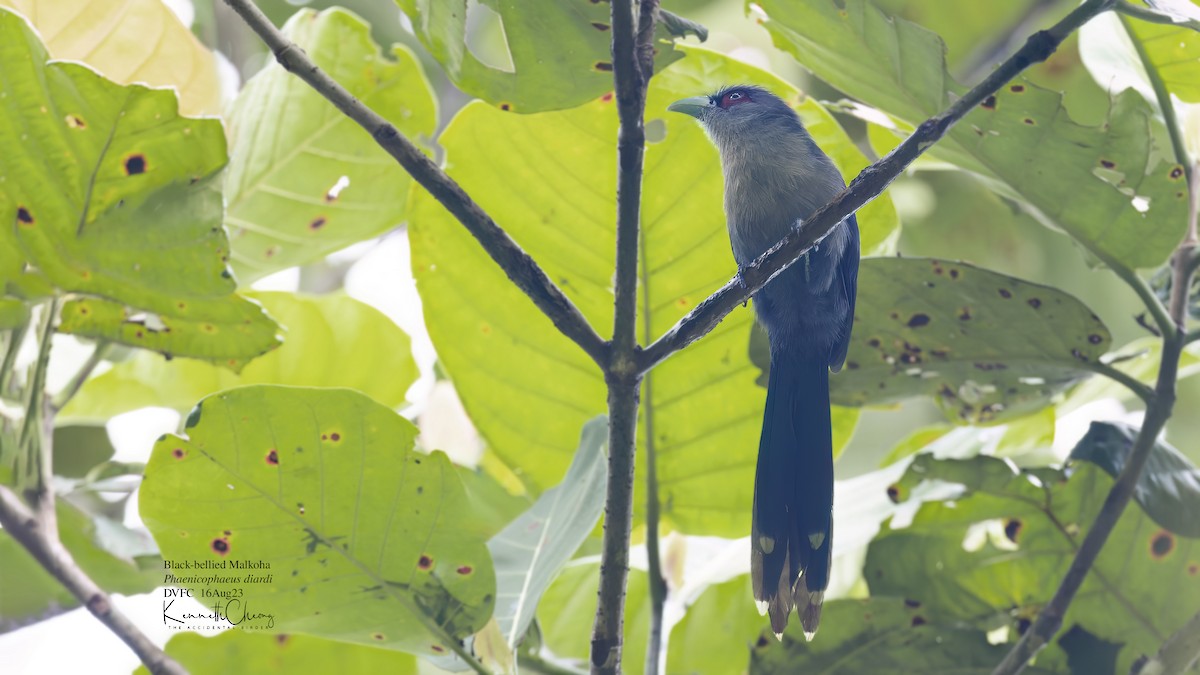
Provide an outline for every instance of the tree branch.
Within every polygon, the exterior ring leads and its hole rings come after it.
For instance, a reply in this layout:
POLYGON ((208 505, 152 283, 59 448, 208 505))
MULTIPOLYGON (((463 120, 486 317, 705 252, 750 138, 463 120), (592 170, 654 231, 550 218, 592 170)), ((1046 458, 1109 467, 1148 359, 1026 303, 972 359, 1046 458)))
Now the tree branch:
POLYGON ((78 567, 70 554, 57 539, 57 532, 36 515, 7 487, 0 485, 0 526, 18 542, 57 580, 97 618, 131 648, 152 674, 186 674, 186 670, 160 649, 123 614, 113 606, 110 597, 78 567))
POLYGON ((1154 657, 1136 662, 1130 670, 1131 675, 1181 675, 1192 668, 1200 658, 1200 613, 1197 613, 1175 633, 1165 641, 1154 657))
POLYGON ((372 135, 373 139, 386 151, 423 187, 465 226, 514 283, 547 315, 561 332, 577 344, 602 368, 608 361, 608 346, 589 324, 578 309, 552 281, 530 256, 453 180, 390 123, 351 94, 312 62, 302 49, 287 39, 256 6, 251 0, 224 0, 269 47, 283 68, 299 77, 372 135))
MULTIPOLYGON (((1067 610, 1129 502, 1158 435, 1171 415, 1175 401, 1179 361, 1186 343, 1187 290, 1190 286, 1193 269, 1191 263, 1196 247, 1195 226, 1197 206, 1197 186, 1182 144, 1176 143, 1177 160, 1187 168, 1189 192, 1188 233, 1174 254, 1172 268, 1172 299, 1167 316, 1158 321, 1162 332, 1163 346, 1153 400, 1148 404, 1143 422, 1128 461, 1112 487, 1051 601, 1040 611, 1034 623, 1013 647, 994 671, 992 675, 1014 675, 1023 671, 1029 660, 1049 642, 1060 629, 1067 610), (1177 301, 1175 291, 1181 288, 1183 300, 1177 301)), ((1165 113, 1173 105, 1168 92, 1146 59, 1145 52, 1138 46, 1138 52, 1151 76, 1158 101, 1169 124, 1178 124, 1173 114, 1165 113)), ((1146 306, 1158 317, 1164 308, 1153 294, 1146 306)), ((1136 290, 1146 282, 1135 274, 1133 281, 1122 275, 1136 290)), ((1170 130, 1173 140, 1179 136, 1179 128, 1170 130)))
POLYGON ((606 370, 609 414, 609 460, 602 555, 597 606, 591 644, 591 673, 611 675, 621 672, 624 603, 630 541, 640 375, 636 361, 636 326, 641 193, 645 139, 643 120, 647 86, 653 67, 653 32, 658 0, 641 0, 640 27, 635 22, 633 0, 611 0, 613 79, 620 125, 618 133, 617 220, 614 326, 610 357, 606 370))
POLYGON ((107 355, 111 349, 112 344, 106 341, 98 341, 89 357, 59 394, 54 399, 51 405, 52 410, 56 412, 61 410, 75 396, 94 370, 107 355))
POLYGON ((1089 362, 1083 366, 1096 373, 1107 377, 1129 389, 1147 405, 1152 404, 1155 393, 1153 388, 1111 365, 1098 362, 1089 362))
POLYGON ((911 135, 885 157, 863 170, 848 187, 745 269, 699 305, 671 329, 643 351, 638 364, 644 372, 709 332, 733 309, 749 300, 752 295, 829 233, 843 220, 877 196, 919 156, 940 139, 959 120, 1023 70, 1049 57, 1067 36, 1096 15, 1111 8, 1116 0, 1087 0, 1049 29, 1035 33, 1024 45, 986 78, 943 112, 921 123, 911 135))

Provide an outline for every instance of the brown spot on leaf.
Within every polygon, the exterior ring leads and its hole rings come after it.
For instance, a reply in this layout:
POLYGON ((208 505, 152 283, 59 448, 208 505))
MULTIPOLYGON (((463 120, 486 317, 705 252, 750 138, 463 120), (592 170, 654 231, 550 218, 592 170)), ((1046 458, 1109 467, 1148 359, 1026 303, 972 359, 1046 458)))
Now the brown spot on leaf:
POLYGON ((1025 87, 1019 84, 1015 84, 1010 87, 1010 91, 1014 93, 1021 93, 1025 91, 1025 87))
POLYGON ((473 568, 466 565, 464 565, 457 568, 457 573, 461 575, 466 575, 470 574, 473 570, 473 568))
POLYGON ((384 635, 380 633, 374 633, 371 638, 377 641, 383 641, 384 639, 384 635))
POLYGON ((923 625, 927 623, 926 619, 919 615, 912 617, 911 623, 912 627, 917 627, 923 625))
POLYGON ((1100 160, 1100 164, 1103 168, 1108 169, 1114 169, 1116 166, 1115 162, 1110 160, 1101 158, 1100 160))
POLYGON ((340 441, 341 437, 339 433, 335 432, 332 432, 329 437, 331 441, 336 442, 340 441))
POLYGON ((1170 170, 1169 177, 1173 180, 1179 179, 1184 173, 1182 166, 1176 165, 1170 170))
POLYGON ((960 274, 959 270, 954 268, 951 268, 949 272, 950 277, 953 279, 957 280, 960 274))
POLYGON ((912 328, 921 327, 930 324, 930 318, 928 315, 921 313, 917 313, 912 316, 907 323, 908 327, 912 328))
POLYGON ((20 224, 24 226, 30 226, 34 224, 35 220, 30 211, 25 206, 19 206, 17 210, 17 219, 20 224))
POLYGON ((506 111, 506 112, 511 110, 511 104, 509 103, 501 103, 500 102, 499 107, 502 111, 506 111))
POLYGON ((972 315, 969 307, 963 307, 960 312, 958 318, 962 321, 966 321, 971 319, 972 315))
POLYGON ((172 452, 172 456, 176 459, 182 459, 186 455, 185 451, 181 448, 175 448, 172 452))
POLYGON ((274 466, 278 466, 279 464, 278 454, 276 449, 272 448, 267 454, 265 460, 267 464, 274 466))
POLYGON ((433 560, 427 555, 422 554, 418 561, 418 568, 423 571, 431 569, 433 564, 433 560))
POLYGON ((1004 521, 1004 532, 1006 537, 1013 543, 1018 543, 1018 539, 1024 523, 1019 518, 1009 518, 1004 521))
POLYGON ((1191 576, 1197 576, 1197 574, 1200 574, 1200 564, 1195 563, 1193 562, 1188 565, 1187 569, 1187 573, 1191 576))
POLYGON ((1094 344, 1099 344, 1103 341, 1103 337, 1098 334, 1089 334, 1088 339, 1089 343, 1094 344))
POLYGON ((604 94, 600 98, 601 101, 606 103, 612 101, 614 97, 614 92, 609 92, 604 94))
POLYGON ((230 547, 228 540, 224 538, 215 538, 211 543, 211 548, 218 556, 224 556, 228 554, 230 547))
POLYGON ((124 167, 126 175, 137 175, 146 172, 146 160, 143 154, 134 154, 127 157, 124 161, 124 167))
POLYGON ((591 25, 596 29, 600 31, 607 31, 610 29, 610 25, 605 23, 599 22, 592 22, 591 25))
POLYGON ((72 114, 68 114, 65 118, 66 125, 70 128, 79 130, 86 129, 87 125, 85 121, 79 116, 72 114))
POLYGON ((1001 288, 997 290, 1001 297, 1005 299, 1009 299, 1012 297, 1012 293, 1007 289, 1001 288))
POLYGON ((851 370, 856 370, 860 367, 858 363, 856 362, 851 361, 847 361, 846 364, 847 368, 851 370))
POLYGON ((289 640, 289 635, 282 633, 275 636, 276 643, 282 646, 287 644, 289 640))
POLYGON ((1078 348, 1073 348, 1071 351, 1071 355, 1075 358, 1086 363, 1088 359, 1078 348))
POLYGON ((439 645, 434 644, 430 646, 432 650, 438 653, 443 653, 445 652, 445 648, 439 645))
POLYGON ((981 107, 988 110, 994 110, 996 106, 996 98, 994 95, 990 95, 981 103, 981 107))
POLYGON ((606 72, 610 72, 614 69, 612 63, 608 62, 601 62, 603 61, 594 63, 594 68, 599 71, 606 72))
POLYGON ((1036 121, 1031 118, 1028 118, 1028 117, 1023 119, 1023 123, 1027 125, 1034 126, 1036 126, 1036 121))
POLYGON ((1160 530, 1151 537, 1150 546, 1150 552, 1152 557, 1156 560, 1161 560, 1171 553, 1175 547, 1175 538, 1173 534, 1165 530, 1160 530))
POLYGON ((1035 309, 1039 309, 1042 304, 1040 298, 1031 298, 1027 300, 1027 304, 1031 307, 1035 309))
POLYGON ((308 226, 310 230, 315 231, 319 230, 327 223, 327 219, 323 216, 318 216, 310 222, 308 226))
POLYGON ((769 641, 765 635, 760 635, 758 639, 755 644, 756 648, 762 648, 767 646, 770 644, 769 641))
POLYGON ((907 607, 912 608, 918 608, 922 605, 919 601, 912 599, 905 599, 904 602, 907 607))
POLYGON ((868 340, 867 343, 870 347, 875 348, 879 348, 881 343, 879 339, 873 337, 868 340))
POLYGON ((889 499, 894 503, 899 503, 901 500, 901 491, 898 484, 892 484, 887 487, 886 492, 889 499))

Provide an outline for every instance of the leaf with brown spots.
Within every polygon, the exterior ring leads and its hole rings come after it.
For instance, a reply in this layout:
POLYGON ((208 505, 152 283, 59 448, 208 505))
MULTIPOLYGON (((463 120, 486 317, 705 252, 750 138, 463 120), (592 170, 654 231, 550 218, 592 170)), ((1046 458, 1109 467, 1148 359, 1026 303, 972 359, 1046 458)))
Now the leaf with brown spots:
POLYGON ((416 428, 393 411, 352 390, 296 388, 256 385, 211 396, 197 405, 204 412, 187 430, 187 439, 168 434, 154 446, 140 495, 140 513, 167 559, 210 559, 217 555, 227 561, 262 561, 270 563, 271 583, 247 587, 245 603, 275 616, 273 629, 422 654, 436 653, 430 645, 445 645, 477 632, 492 614, 496 586, 491 559, 459 477, 443 453, 423 454, 413 450, 416 428), (343 430, 337 443, 319 441, 331 429, 343 430), (274 448, 276 463, 264 460, 264 448, 274 448))
MULTIPOLYGON (((248 81, 230 112, 231 159, 225 182, 233 266, 241 283, 247 283, 278 270, 315 261, 350 244, 373 238, 399 225, 403 220, 412 178, 367 133, 301 80, 273 62, 248 81)), ((415 55, 401 44, 383 52, 371 38, 368 24, 348 12, 337 8, 324 11, 301 10, 284 25, 284 34, 302 48, 315 63, 361 101, 384 116, 403 135, 421 144, 433 136, 436 125, 436 106, 430 86, 415 55)))
MULTIPOLYGON (((417 658, 410 654, 345 642, 329 640, 303 634, 274 634, 245 630, 227 630, 216 635, 182 632, 175 635, 166 643, 165 651, 193 675, 225 675, 229 673, 253 673, 257 675, 292 675, 298 673, 386 673, 390 675, 416 675, 420 672, 417 658)), ((144 666, 136 671, 137 675, 149 675, 144 666)))
MULTIPOLYGON (((1017 470, 1011 463, 987 456, 963 460, 936 460, 930 455, 918 455, 900 482, 911 489, 930 481, 958 484, 962 489, 945 500, 923 503, 908 526, 886 527, 869 546, 864 571, 872 595, 895 595, 921 600, 921 614, 933 624, 957 622, 989 631, 1002 623, 1032 617, 1053 593, 1074 558, 1084 532, 1104 503, 1113 482, 1105 472, 1090 463, 1078 462, 1070 472, 1050 468, 1017 470)), ((1154 652, 1163 640, 1193 615, 1200 602, 1200 581, 1188 574, 1189 565, 1200 558, 1200 541, 1166 532, 1134 503, 1122 516, 1063 620, 1065 626, 1076 624, 1099 638, 1126 645, 1117 654, 1116 672, 1128 672, 1131 662, 1141 654, 1154 652)), ((1046 655, 1058 659, 1058 644, 1046 655)))
POLYGON ((1088 364, 1096 362, 1111 342, 1108 330, 1080 301, 1065 293, 962 263, 943 260, 887 257, 863 259, 860 270, 855 330, 847 359, 860 366, 831 376, 832 400, 839 405, 873 405, 893 403, 914 396, 933 396, 951 420, 961 423, 988 423, 1016 418, 1044 407, 1053 395, 1089 375, 1088 364), (941 279, 932 287, 924 282, 941 279))

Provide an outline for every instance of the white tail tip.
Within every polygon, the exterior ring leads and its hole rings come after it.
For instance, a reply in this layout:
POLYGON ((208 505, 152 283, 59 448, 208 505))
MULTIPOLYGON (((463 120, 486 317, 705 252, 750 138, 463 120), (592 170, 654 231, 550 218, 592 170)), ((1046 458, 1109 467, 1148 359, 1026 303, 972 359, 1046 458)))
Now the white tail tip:
POLYGON ((807 642, 811 642, 814 638, 817 630, 809 631, 804 629, 804 634, 807 642))
POLYGON ((782 632, 773 633, 777 640, 778 641, 782 641, 783 634, 782 632))
POLYGON ((755 603, 758 613, 762 616, 766 615, 769 607, 769 602, 765 600, 756 600, 755 603))

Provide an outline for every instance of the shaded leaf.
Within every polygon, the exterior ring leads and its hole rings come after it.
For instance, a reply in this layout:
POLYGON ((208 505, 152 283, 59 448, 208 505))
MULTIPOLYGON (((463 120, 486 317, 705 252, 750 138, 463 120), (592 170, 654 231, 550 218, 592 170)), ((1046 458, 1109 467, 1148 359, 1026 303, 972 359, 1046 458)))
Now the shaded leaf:
MULTIPOLYGON (((352 243, 373 237, 398 225, 403 217, 410 181, 406 172, 362 129, 307 84, 273 61, 245 84, 230 113, 231 160, 225 183, 234 268, 243 284, 282 268, 311 262, 352 243)), ((322 69, 361 101, 384 116, 401 134, 418 141, 433 134, 437 119, 433 94, 415 55, 401 45, 382 55, 369 35, 369 25, 345 10, 335 8, 319 12, 305 8, 294 15, 282 30, 322 69)))
MULTIPOLYGON (((257 385, 232 390, 204 399, 187 418, 187 440, 170 434, 156 443, 140 493, 140 512, 168 560, 267 562, 272 582, 247 586, 245 602, 274 616, 272 629, 432 655, 449 652, 448 644, 478 631, 491 615, 495 589, 491 558, 467 508, 462 486, 444 453, 425 455, 412 451, 416 428, 393 412, 356 392, 257 385)), ((199 588, 204 583, 182 582, 183 587, 199 588)))
POLYGON ((84 62, 108 78, 123 84, 140 83, 155 87, 174 87, 179 95, 181 113, 186 115, 217 114, 221 112, 220 87, 214 54, 199 41, 167 5, 158 0, 1 0, 0 5, 10 7, 24 16, 34 25, 53 58, 84 62))
POLYGON ((0 70, 4 71, 3 90, 14 94, 0 100, 0 174, 6 178, 0 191, 0 219, 16 225, 0 236, 0 244, 22 252, 24 260, 58 289, 94 297, 66 304, 61 330, 138 346, 143 344, 173 355, 209 358, 234 368, 276 346, 275 326, 257 305, 233 294, 236 285, 225 265, 228 244, 221 226, 222 200, 211 184, 226 160, 223 129, 217 119, 189 119, 178 115, 174 92, 133 85, 122 88, 77 63, 47 62, 47 54, 23 18, 0 9, 0 70))
MULTIPOLYGON (((1091 128, 1072 121, 1063 107, 1061 94, 1018 78, 956 124, 933 150, 939 157, 994 180, 1105 260, 1131 268, 1158 266, 1173 250, 1186 228, 1186 195, 1182 167, 1166 160, 1169 154, 1155 143, 1155 115, 1144 99, 1128 92, 1115 98, 1105 125, 1091 128)), ((867 1, 793 3, 782 0, 757 2, 769 18, 764 23, 777 46, 793 54, 803 66, 844 92, 914 125, 946 108, 950 96, 964 92, 945 72, 942 42, 937 35, 907 21, 891 18, 867 1)))
POLYGON ((575 457, 562 483, 542 494, 531 508, 490 539, 488 545, 496 571, 497 594, 495 616, 499 626, 499 636, 511 649, 516 647, 528 628, 543 593, 564 565, 593 530, 603 510, 607 480, 607 417, 602 416, 588 422, 584 427, 575 457))
MULTIPOLYGON (((211 638, 194 633, 178 633, 167 642, 164 651, 193 675, 220 675, 240 672, 267 675, 325 674, 335 672, 358 673, 386 672, 392 675, 418 675, 418 663, 412 655, 304 635, 279 634, 275 635, 241 630, 227 630, 211 638)), ((150 672, 143 666, 134 672, 144 675, 150 672)))
MULTIPOLYGON (((866 600, 837 600, 827 603, 823 611, 821 635, 811 643, 804 639, 798 622, 791 622, 780 643, 764 634, 752 652, 749 672, 755 674, 812 672, 845 673, 889 672, 979 674, 989 674, 1009 649, 1004 645, 990 644, 984 631, 948 625, 931 625, 921 608, 900 598, 877 597, 866 600)), ((1046 672, 1035 667, 1025 670, 1032 673, 1046 672)))
MULTIPOLYGON (((162 560, 155 555, 135 559, 107 550, 101 542, 100 528, 125 529, 120 524, 102 517, 90 517, 68 502, 60 499, 56 506, 60 540, 83 571, 102 588, 111 593, 135 594, 148 592, 162 583, 162 560)), ((0 588, 0 634, 58 615, 77 607, 79 602, 18 543, 0 529, 0 565, 6 581, 0 588)))
POLYGON ((1077 624, 1062 633, 1056 641, 1065 653, 1070 672, 1074 675, 1115 675, 1117 655, 1123 645, 1101 639, 1083 629, 1077 624))
MULTIPOLYGON (((1155 522, 1174 533, 1189 537, 1200 537, 1200 470, 1176 449, 1163 441, 1156 441, 1134 489, 1134 498, 1155 522)), ((1071 452, 1070 459, 1088 461, 1100 467, 1115 480, 1126 465, 1139 430, 1128 424, 1093 421, 1087 432, 1071 452)))
POLYGON ((53 465, 55 475, 81 479, 94 467, 112 458, 115 451, 105 426, 78 425, 76 426, 57 426, 53 433, 53 465))
MULTIPOLYGON (((899 483, 899 493, 928 480, 963 484, 965 491, 946 501, 924 503, 908 527, 883 530, 870 546, 864 570, 872 595, 897 595, 920 602, 927 619, 933 624, 961 621, 985 630, 1030 621, 1058 586, 1113 483, 1104 472, 1088 464, 1080 465, 1069 477, 1054 469, 1018 471, 1006 462, 985 456, 966 460, 936 460, 920 454, 899 483)), ((1125 645, 1120 651, 1117 670, 1125 673, 1138 654, 1151 653, 1200 606, 1200 547, 1161 528, 1133 505, 1124 513, 1064 617, 1064 626, 1078 625, 1100 639, 1125 645)))
MULTIPOLYGON (((483 253, 475 240, 426 194, 415 192, 412 205, 413 268, 425 306, 431 336, 472 420, 499 457, 540 490, 555 485, 565 472, 581 425, 605 409, 604 382, 597 367, 553 326, 483 253)), ((451 175, 540 263, 594 326, 611 326, 614 223, 616 112, 612 100, 598 100, 565 112, 512 116, 480 103, 464 107, 441 136, 451 175), (488 162, 462 161, 485 156, 488 162)), ((741 536, 748 530, 755 458, 765 392, 754 384, 755 370, 745 350, 753 319, 749 310, 734 313, 702 341, 666 361, 646 377, 642 398, 639 462, 652 441, 658 460, 659 493, 666 525, 689 532, 741 536)), ((662 333, 735 273, 720 206, 721 176, 718 155, 693 120, 664 111, 669 102, 734 81, 766 82, 795 102, 799 94, 793 88, 763 72, 711 52, 687 48, 688 57, 653 78, 647 106, 650 126, 663 125, 663 139, 647 146, 643 219, 639 338, 644 343, 662 333)), ((821 146, 842 159, 843 168, 851 172, 867 163, 826 110, 808 99, 798 109, 821 146)), ((898 223, 886 199, 860 215, 865 247, 885 245, 898 223)), ((639 471, 635 518, 642 518, 644 471, 639 471)))
MULTIPOLYGON (((504 110, 526 113, 572 108, 613 89, 610 43, 612 38, 609 4, 592 0, 527 0, 517 3, 500 0, 481 0, 478 4, 460 0, 396 0, 412 23, 415 34, 457 87, 471 96, 478 97, 504 110), (479 59, 466 41, 468 23, 483 23, 484 19, 497 20, 510 64, 491 65, 479 59)), ((656 72, 681 57, 664 42, 670 35, 661 24, 656 30, 656 72)))
POLYGON ((932 395, 950 419, 962 423, 985 423, 1012 419, 1046 406, 1050 397, 1083 378, 1112 340, 1106 327, 1085 305, 1066 293, 959 262, 909 258, 875 258, 862 261, 854 331, 845 369, 831 378, 832 400, 840 405, 870 405, 895 402, 917 395, 932 395), (1020 327, 1020 339, 1013 337, 1012 327, 1020 327))
POLYGON ((702 43, 708 39, 708 30, 705 26, 674 13, 660 8, 658 12, 658 19, 660 23, 671 36, 683 38, 694 34, 702 43))
POLYGON ((277 292, 262 292, 246 294, 265 307, 287 332, 282 347, 251 362, 238 374, 197 361, 165 359, 159 354, 141 353, 88 380, 60 415, 60 419, 100 421, 124 412, 148 406, 170 407, 183 412, 209 394, 243 384, 278 384, 308 386, 345 387, 356 389, 389 408, 403 405, 406 391, 419 376, 408 337, 389 318, 368 305, 340 294, 309 297, 277 292))
POLYGON ((4 298, 0 298, 0 329, 11 329, 22 325, 28 322, 29 318, 29 307, 23 302, 16 299, 4 298))

